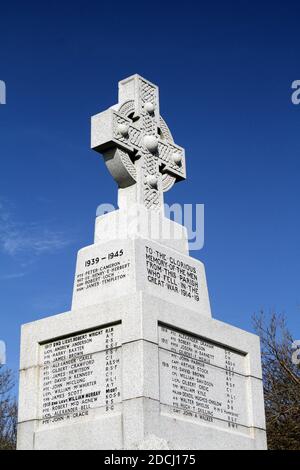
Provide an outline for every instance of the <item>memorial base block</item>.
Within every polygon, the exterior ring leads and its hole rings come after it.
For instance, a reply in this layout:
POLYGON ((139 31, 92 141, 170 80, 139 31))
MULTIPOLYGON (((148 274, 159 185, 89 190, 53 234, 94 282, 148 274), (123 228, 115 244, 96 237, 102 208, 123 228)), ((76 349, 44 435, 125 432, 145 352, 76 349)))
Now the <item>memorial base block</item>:
MULTIPOLYGON (((118 185, 118 210, 107 213, 108 205, 98 207, 93 244, 78 251, 71 311, 22 326, 18 431, 18 449, 52 450, 117 449, 179 450, 224 449, 266 449, 264 406, 259 337, 212 319, 204 264, 190 256, 187 229, 174 220, 187 219, 192 226, 192 211, 185 212, 179 204, 165 207, 163 194, 177 182, 186 178, 184 149, 175 144, 171 133, 159 112, 158 87, 137 74, 119 82, 119 103, 92 118, 92 148, 103 154, 106 165, 118 185)), ((203 219, 197 228, 197 244, 202 245, 203 219)))
POLYGON ((266 440, 259 340, 256 336, 211 318, 196 311, 149 293, 139 291, 134 293, 27 324, 22 326, 18 449, 184 449, 266 449, 266 440))

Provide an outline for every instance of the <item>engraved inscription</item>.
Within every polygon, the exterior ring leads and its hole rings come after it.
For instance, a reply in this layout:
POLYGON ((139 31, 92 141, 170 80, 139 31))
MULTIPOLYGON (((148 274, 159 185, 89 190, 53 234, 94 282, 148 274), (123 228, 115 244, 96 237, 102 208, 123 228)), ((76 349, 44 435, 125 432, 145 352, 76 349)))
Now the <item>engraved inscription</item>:
POLYGON ((75 281, 75 292, 78 293, 101 287, 109 286, 113 284, 117 281, 124 280, 129 278, 130 260, 125 256, 123 248, 110 253, 101 253, 97 256, 85 259, 80 267, 79 265, 75 281))
POLYGON ((196 267, 188 263, 184 262, 175 256, 170 256, 163 252, 152 248, 146 245, 145 250, 147 276, 148 282, 170 292, 174 292, 177 295, 192 299, 199 303, 199 285, 196 267))
POLYGON ((121 326, 118 324, 72 336, 41 345, 40 354, 41 359, 40 378, 41 387, 40 392, 40 424, 48 425, 71 421, 77 418, 82 418, 86 417, 97 408, 102 408, 102 412, 113 411, 117 403, 121 402, 121 376, 120 372, 121 364, 120 330, 121 326))
POLYGON ((159 325, 159 352, 160 374, 160 399, 162 412, 168 413, 220 427, 248 434, 247 383, 245 356, 241 354, 209 341, 159 325))

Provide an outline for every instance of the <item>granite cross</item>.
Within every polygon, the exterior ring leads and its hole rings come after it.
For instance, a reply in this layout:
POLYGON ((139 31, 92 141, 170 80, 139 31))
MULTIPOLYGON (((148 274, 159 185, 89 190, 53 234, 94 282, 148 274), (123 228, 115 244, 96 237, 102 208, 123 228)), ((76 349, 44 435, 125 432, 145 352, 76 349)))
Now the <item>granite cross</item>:
POLYGON ((92 117, 92 138, 91 145, 94 150, 103 154, 107 167, 119 186, 119 203, 138 203, 152 210, 161 210, 163 206, 163 192, 168 191, 174 183, 186 178, 184 149, 175 144, 170 131, 160 114, 159 107, 159 96, 158 87, 137 74, 119 82, 119 103, 105 111, 92 117))

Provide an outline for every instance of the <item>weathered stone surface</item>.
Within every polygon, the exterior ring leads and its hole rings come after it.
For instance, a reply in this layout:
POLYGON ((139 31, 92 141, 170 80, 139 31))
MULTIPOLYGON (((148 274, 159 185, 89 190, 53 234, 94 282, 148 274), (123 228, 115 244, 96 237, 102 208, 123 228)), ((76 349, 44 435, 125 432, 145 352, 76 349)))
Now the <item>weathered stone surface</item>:
POLYGON ((256 336, 174 304, 170 311, 170 303, 152 295, 139 292, 117 299, 89 306, 79 310, 40 320, 23 327, 19 419, 20 425, 19 448, 52 449, 75 448, 146 448, 157 443, 158 448, 182 449, 227 448, 265 448, 259 342, 256 336), (58 412, 54 420, 45 415, 53 412, 55 408, 48 406, 47 393, 51 391, 51 401, 64 403, 70 396, 77 398, 68 403, 64 413, 58 412), (200 413, 195 413, 196 396, 210 401, 209 409, 200 407, 200 413), (75 375, 68 375, 75 363, 79 380, 81 373, 87 373, 78 384, 69 384, 75 375), (35 423, 30 432, 34 434, 34 439, 24 436, 25 423, 35 423), (233 400, 233 415, 226 414, 223 420, 221 408, 226 411, 229 401, 233 400), (229 399, 226 390, 226 380, 227 376, 236 388, 230 388, 229 399), (213 401, 219 401, 223 404, 215 411, 213 401), (176 374, 170 377, 170 370, 177 366, 176 374), (103 369, 112 366, 112 375, 103 369), (183 393, 193 396, 186 402, 183 393), (203 409, 211 419, 203 419, 203 409), (43 375, 47 360, 47 375, 43 375), (203 395, 198 395, 203 384, 203 395), (95 435, 92 440, 89 434, 93 431, 95 435), (25 401, 21 397, 31 397, 25 401))
POLYGON ((208 294, 206 283, 204 265, 199 261, 152 241, 140 239, 107 242, 103 244, 94 244, 79 251, 76 269, 72 308, 76 309, 101 302, 110 297, 116 298, 126 294, 141 291, 147 292, 176 304, 181 305, 198 312, 202 315, 211 316, 208 294))
POLYGON ((132 205, 109 213, 96 218, 95 229, 95 236, 94 243, 97 244, 115 240, 119 241, 140 238, 153 241, 180 252, 185 255, 189 256, 187 229, 181 225, 172 221, 164 216, 159 212, 146 210, 142 205, 132 205))
POLYGON ((20 382, 18 449, 266 449, 266 440, 259 337, 211 318, 211 313, 204 266, 201 262, 189 256, 186 229, 163 216, 163 192, 185 176, 184 151, 175 144, 169 130, 159 115, 158 88, 138 75, 120 82, 119 104, 92 118, 92 147, 103 153, 108 167, 119 186, 119 210, 96 218, 95 243, 82 249, 78 253, 71 311, 23 325, 21 339, 20 382))

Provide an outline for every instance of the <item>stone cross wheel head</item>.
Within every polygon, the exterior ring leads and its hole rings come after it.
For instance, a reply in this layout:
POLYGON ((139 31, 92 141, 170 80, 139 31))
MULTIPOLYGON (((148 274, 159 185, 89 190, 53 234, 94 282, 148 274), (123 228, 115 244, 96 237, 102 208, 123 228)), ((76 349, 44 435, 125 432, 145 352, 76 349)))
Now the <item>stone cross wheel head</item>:
POLYGON ((159 106, 159 94, 158 87, 147 80, 138 75, 134 75, 119 82, 119 103, 105 111, 92 117, 91 148, 102 154, 109 170, 118 185, 123 198, 128 203, 138 203, 152 210, 161 210, 163 206, 163 192, 167 191, 177 182, 186 178, 185 161, 185 154, 184 149, 175 144, 168 126, 160 115, 159 106))

